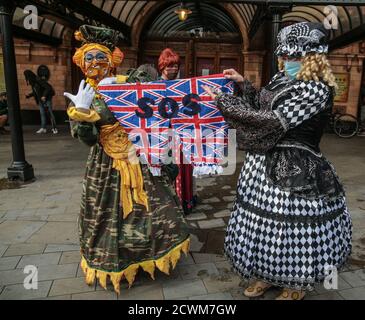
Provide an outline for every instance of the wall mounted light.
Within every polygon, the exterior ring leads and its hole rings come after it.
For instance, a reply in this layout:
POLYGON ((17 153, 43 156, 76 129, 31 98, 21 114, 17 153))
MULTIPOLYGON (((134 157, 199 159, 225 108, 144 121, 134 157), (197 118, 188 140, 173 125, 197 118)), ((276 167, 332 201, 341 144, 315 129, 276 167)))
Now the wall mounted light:
POLYGON ((183 3, 181 3, 179 8, 177 10, 173 11, 177 14, 180 21, 184 21, 189 17, 187 16, 193 12, 188 8, 183 6, 183 3))

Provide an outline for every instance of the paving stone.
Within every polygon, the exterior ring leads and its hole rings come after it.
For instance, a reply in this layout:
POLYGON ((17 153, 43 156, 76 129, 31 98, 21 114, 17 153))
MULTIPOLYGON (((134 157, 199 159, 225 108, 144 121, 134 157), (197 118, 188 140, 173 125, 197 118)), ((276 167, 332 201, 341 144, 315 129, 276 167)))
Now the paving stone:
POLYGON ((218 270, 221 270, 227 272, 233 272, 231 264, 226 260, 223 261, 219 261, 215 262, 216 268, 217 266, 218 270))
POLYGON ((187 224, 190 229, 199 229, 198 224, 196 222, 188 221, 187 220, 187 224))
POLYGON ((163 300, 164 298, 162 288, 162 283, 156 282, 149 284, 143 283, 139 285, 134 285, 129 289, 121 290, 121 292, 118 298, 120 300, 163 300))
POLYGON ((195 280, 188 280, 168 282, 163 284, 163 292, 165 299, 171 300, 172 299, 187 297, 207 294, 207 291, 202 280, 199 279, 195 280))
POLYGON ((49 215, 46 213, 53 209, 57 205, 54 203, 50 202, 46 202, 42 200, 38 200, 40 201, 35 201, 27 202, 26 204, 26 208, 31 209, 35 209, 40 212, 43 212, 42 215, 49 215), (44 211, 41 210, 39 209, 45 209, 44 211))
POLYGON ((78 245, 57 244, 56 244, 51 244, 46 246, 45 253, 54 252, 72 251, 80 251, 80 246, 78 245))
POLYGON ((187 298, 190 300, 233 300, 231 293, 227 292, 223 292, 219 293, 216 293, 204 295, 196 296, 187 298))
POLYGON ((345 272, 341 273, 341 278, 351 285, 352 287, 356 287, 365 286, 365 269, 360 269, 355 271, 345 272))
POLYGON ((65 252, 62 252, 62 255, 59 264, 60 264, 79 263, 81 259, 81 256, 79 251, 69 251, 65 252))
POLYGON ((0 271, 0 284, 3 285, 22 284, 24 280, 27 275, 25 273, 24 275, 23 269, 13 269, 15 270, 10 270, 0 271))
POLYGON ((80 278, 76 278, 62 279, 54 280, 51 289, 49 293, 49 296, 53 296, 69 294, 73 294, 86 292, 95 291, 95 287, 94 285, 90 286, 86 284, 84 277, 78 277, 80 278))
POLYGON ((232 274, 222 274, 224 275, 218 274, 220 275, 214 275, 210 277, 204 278, 203 281, 207 289, 208 293, 215 293, 219 292, 228 291, 235 288, 238 288, 242 280, 239 276, 232 274))
POLYGON ((40 281, 43 280, 54 280, 59 279, 76 277, 76 275, 78 268, 78 264, 73 264, 69 263, 71 264, 56 265, 52 265, 42 266, 38 268, 38 278, 40 281))
POLYGON ((195 264, 191 265, 179 266, 177 267, 179 272, 180 272, 181 276, 184 280, 188 280, 195 279, 204 278, 208 277, 212 275, 218 275, 219 273, 214 263, 202 263, 200 264, 195 264))
POLYGON ((108 291, 102 290, 103 291, 98 291, 90 292, 75 294, 72 295, 72 300, 117 300, 118 298, 117 294, 116 293, 112 291, 108 291))
POLYGON ((48 216, 47 221, 62 222, 70 222, 77 221, 77 217, 79 217, 75 214, 68 214, 64 213, 66 214, 57 214, 48 216))
POLYGON ((10 256, 23 255, 34 254, 43 253, 45 246, 44 244, 34 244, 23 243, 19 244, 14 244, 9 246, 4 255, 5 256, 10 256))
POLYGON ((20 262, 17 267, 18 268, 23 268, 27 265, 33 265, 37 267, 38 267, 46 265, 57 265, 59 262, 61 255, 61 253, 43 253, 45 254, 29 255, 23 256, 20 262))
POLYGON ((224 186, 220 189, 224 190, 228 190, 232 188, 231 186, 227 185, 224 186))
POLYGON ((45 281, 41 282, 42 281, 38 282, 38 288, 36 289, 28 289, 28 290, 24 288, 23 284, 10 285, 5 287, 2 292, 0 296, 0 300, 23 300, 34 299, 44 297, 46 297, 48 293, 52 283, 52 281, 45 281))
POLYGON ((30 216, 24 217, 20 216, 15 220, 28 221, 46 221, 48 220, 48 216, 30 216))
POLYGON ((67 203, 71 198, 71 194, 59 191, 58 190, 58 194, 49 195, 45 195, 45 197, 44 201, 52 201, 56 202, 67 203))
POLYGON ((8 249, 8 245, 4 245, 0 244, 0 257, 2 257, 7 250, 8 249))
POLYGON ((195 209, 194 208, 194 212, 207 211, 214 209, 212 208, 214 207, 208 204, 203 204, 205 205, 197 205, 195 209))
POLYGON ((22 256, 14 256, 12 257, 4 257, 0 258, 0 270, 10 270, 15 268, 19 261, 21 257, 22 256))
POLYGON ((198 237, 195 235, 194 234, 190 234, 190 251, 193 252, 199 252, 203 246, 204 244, 203 242, 199 241, 198 237))
POLYGON ((38 215, 49 215, 47 216, 56 215, 61 215, 65 213, 66 208, 67 207, 63 206, 54 205, 54 206, 46 208, 39 208, 36 213, 38 215))
POLYGON ((24 203, 20 201, 8 201, 10 202, 0 203, 0 210, 3 211, 18 209, 20 210, 25 208, 25 203, 24 203))
POLYGON ((78 263, 78 265, 76 277, 81 277, 85 276, 83 271, 80 266, 80 263, 78 263))
POLYGON ((31 236, 27 242, 32 243, 38 243, 59 244, 77 244, 79 243, 77 227, 77 224, 73 222, 47 222, 42 228, 31 236))
POLYGON ((5 244, 11 244, 24 242, 26 241, 43 226, 44 226, 45 222, 40 222, 18 221, 5 221, 0 224, 0 243, 5 244))
POLYGON ((214 217, 217 218, 230 217, 231 213, 231 211, 227 209, 223 210, 222 210, 214 214, 214 217))
POLYGON ((209 220, 203 221, 198 221, 198 224, 201 229, 210 229, 214 228, 225 227, 226 225, 223 219, 213 219, 209 220))
POLYGON ((192 253, 194 261, 198 264, 210 262, 217 262, 226 261, 225 257, 222 255, 206 253, 194 253, 196 252, 192 253))
POLYGON ((186 220, 190 221, 195 220, 200 220, 207 219, 207 215, 203 213, 192 213, 186 216, 186 220))
POLYGON ((218 203, 222 201, 217 197, 209 197, 211 198, 203 199, 202 202, 203 204, 207 204, 218 203))
POLYGON ((360 286, 362 287, 357 287, 355 288, 338 291, 338 294, 343 298, 346 300, 365 300, 365 286, 360 286))
POLYGON ((331 291, 342 290, 351 288, 351 285, 346 281, 344 279, 340 274, 338 278, 338 284, 337 282, 338 289, 327 289, 324 287, 324 283, 319 284, 315 286, 315 291, 316 289, 317 294, 323 294, 327 293, 331 291))
POLYGON ((7 212, 3 219, 5 219, 9 220, 13 218, 15 219, 19 217, 35 216, 37 209, 32 209, 26 208, 24 209, 15 209, 7 210, 7 212))

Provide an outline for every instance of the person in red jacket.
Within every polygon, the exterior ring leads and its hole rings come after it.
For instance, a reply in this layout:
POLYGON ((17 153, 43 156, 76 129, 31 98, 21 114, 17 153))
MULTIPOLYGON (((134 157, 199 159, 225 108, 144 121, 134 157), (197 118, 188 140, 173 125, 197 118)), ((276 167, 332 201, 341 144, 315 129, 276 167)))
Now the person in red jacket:
MULTIPOLYGON (((192 164, 190 164, 183 160, 184 158, 183 154, 180 150, 180 160, 178 164, 179 168, 179 173, 175 181, 176 192, 181 201, 185 214, 190 213, 192 209, 195 204, 196 198, 194 195, 193 186, 193 168, 192 164)), ((181 61, 179 55, 170 48, 165 48, 161 53, 158 60, 158 69, 161 75, 160 78, 162 80, 173 80, 177 79, 179 73, 181 61)))

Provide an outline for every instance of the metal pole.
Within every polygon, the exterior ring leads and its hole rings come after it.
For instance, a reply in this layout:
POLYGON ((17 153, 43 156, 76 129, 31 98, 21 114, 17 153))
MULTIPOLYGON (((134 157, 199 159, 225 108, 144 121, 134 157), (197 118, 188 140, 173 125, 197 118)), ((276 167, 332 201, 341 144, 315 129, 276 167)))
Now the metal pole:
POLYGON ((270 77, 274 76, 277 72, 278 70, 277 63, 277 59, 274 53, 274 52, 276 48, 277 36, 278 35, 281 21, 282 18, 281 13, 277 12, 273 12, 272 16, 272 20, 271 41, 271 51, 270 49, 271 58, 270 77))
POLYGON ((281 21, 282 23, 282 15, 286 12, 290 11, 292 6, 287 4, 282 4, 280 5, 275 5, 269 6, 268 10, 271 14, 272 27, 271 30, 271 42, 270 59, 271 63, 270 68, 270 77, 272 77, 278 71, 277 64, 277 58, 274 52, 276 48, 277 36, 279 32, 281 21))
POLYGON ((7 171, 8 179, 11 180, 17 180, 28 181, 34 179, 34 174, 33 167, 25 159, 23 135, 20 109, 18 83, 16 65, 15 54, 12 30, 12 19, 15 6, 13 1, 0 0, 0 24, 2 40, 3 60, 6 87, 8 107, 9 119, 11 134, 13 161, 7 171))

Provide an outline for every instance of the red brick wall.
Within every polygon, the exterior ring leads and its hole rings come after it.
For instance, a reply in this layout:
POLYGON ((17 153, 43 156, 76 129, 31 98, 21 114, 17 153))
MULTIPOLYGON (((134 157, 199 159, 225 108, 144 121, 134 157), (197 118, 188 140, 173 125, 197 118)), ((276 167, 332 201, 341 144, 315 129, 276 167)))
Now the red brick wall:
MULTIPOLYGON (((66 106, 66 102, 63 93, 66 91, 72 91, 71 84, 71 69, 72 59, 70 46, 61 46, 57 48, 21 39, 15 39, 14 43, 15 47, 17 67, 17 73, 19 89, 19 94, 21 109, 26 110, 37 110, 38 108, 33 98, 26 99, 25 95, 31 92, 31 87, 27 86, 23 72, 27 69, 32 70, 35 74, 39 65, 44 64, 48 66, 51 75, 49 81, 57 94, 53 97, 53 106, 54 110, 65 110, 66 106)), ((123 63, 118 69, 119 74, 125 73, 129 68, 136 67, 137 59, 137 51, 129 48, 125 49, 121 48, 125 54, 125 59, 123 63)))
POLYGON ((35 74, 39 65, 43 64, 47 65, 50 71, 50 77, 49 82, 53 87, 56 93, 56 94, 53 98, 53 108, 56 110, 65 110, 65 101, 63 93, 68 87, 71 82, 70 69, 70 47, 65 47, 53 48, 53 47, 20 39, 15 39, 15 47, 17 67, 17 73, 19 89, 19 94, 21 109, 28 110, 34 110, 38 108, 33 98, 29 99, 24 98, 26 94, 31 92, 31 87, 27 86, 23 72, 27 69, 32 70, 35 74))
POLYGON ((346 102, 335 102, 335 106, 347 113, 357 116, 359 100, 361 81, 364 70, 363 62, 365 57, 365 53, 361 53, 360 50, 359 41, 348 46, 332 51, 329 56, 333 72, 336 73, 349 73, 349 83, 348 98, 346 102))

